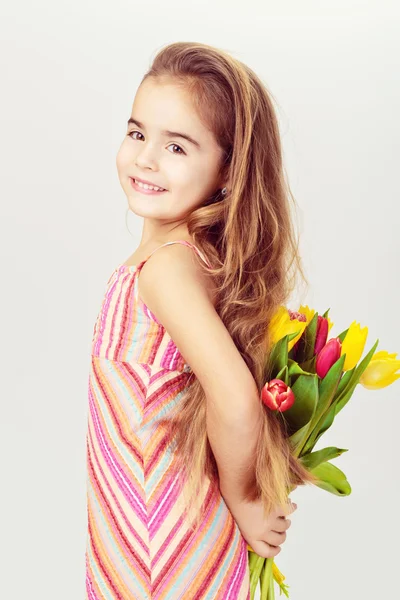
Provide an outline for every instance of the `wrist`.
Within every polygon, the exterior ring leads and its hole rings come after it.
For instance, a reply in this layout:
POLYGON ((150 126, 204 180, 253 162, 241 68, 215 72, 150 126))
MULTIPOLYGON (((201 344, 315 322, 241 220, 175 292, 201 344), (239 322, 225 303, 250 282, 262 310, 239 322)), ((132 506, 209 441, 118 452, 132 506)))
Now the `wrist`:
POLYGON ((220 492, 225 501, 228 506, 240 503, 245 501, 247 496, 246 490, 240 486, 232 482, 222 481, 220 479, 219 486, 220 492))

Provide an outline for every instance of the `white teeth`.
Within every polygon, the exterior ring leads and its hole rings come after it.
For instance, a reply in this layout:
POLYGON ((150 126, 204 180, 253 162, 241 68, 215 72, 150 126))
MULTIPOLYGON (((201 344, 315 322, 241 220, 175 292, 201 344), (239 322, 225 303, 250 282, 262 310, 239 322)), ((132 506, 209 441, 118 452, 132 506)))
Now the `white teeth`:
POLYGON ((165 191, 163 190, 165 189, 154 186, 153 186, 146 184, 144 184, 140 182, 135 179, 134 182, 135 180, 136 185, 143 188, 144 189, 154 190, 157 191, 165 191))

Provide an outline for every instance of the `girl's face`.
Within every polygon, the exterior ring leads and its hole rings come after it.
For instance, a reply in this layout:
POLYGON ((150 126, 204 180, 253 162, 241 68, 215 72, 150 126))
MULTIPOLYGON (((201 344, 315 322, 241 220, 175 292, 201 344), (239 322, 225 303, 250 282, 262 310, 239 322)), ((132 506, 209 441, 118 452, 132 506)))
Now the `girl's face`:
POLYGON ((152 220, 170 223, 178 222, 224 184, 219 178, 219 171, 222 159, 222 151, 213 135, 199 119, 187 94, 182 88, 171 82, 162 83, 148 77, 139 87, 134 100, 130 121, 127 126, 127 133, 118 152, 116 162, 120 183, 127 197, 130 209, 138 215, 152 220), (167 191, 156 194, 147 194, 134 189, 131 178, 137 178, 151 182, 167 191), (178 133, 191 139, 181 137, 178 133))

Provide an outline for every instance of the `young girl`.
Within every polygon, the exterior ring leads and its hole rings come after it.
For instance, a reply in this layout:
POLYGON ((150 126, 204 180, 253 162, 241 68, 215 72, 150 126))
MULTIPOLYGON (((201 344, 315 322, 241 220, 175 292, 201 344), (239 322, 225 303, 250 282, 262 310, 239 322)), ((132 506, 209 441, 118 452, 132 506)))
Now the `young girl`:
POLYGON ((290 192, 284 178, 277 120, 267 88, 248 67, 221 50, 199 43, 174 43, 161 50, 138 88, 117 159, 118 175, 131 211, 144 218, 141 242, 135 253, 111 273, 94 330, 88 392, 87 470, 88 530, 86 556, 86 598, 92 600, 192 599, 197 600, 249 600, 248 544, 263 557, 277 556, 291 521, 286 517, 296 508, 287 500, 287 490, 307 481, 307 473, 291 455, 280 419, 263 405, 259 396, 265 381, 265 361, 270 341, 267 323, 292 290, 291 266, 303 273, 294 238, 289 207, 290 192))

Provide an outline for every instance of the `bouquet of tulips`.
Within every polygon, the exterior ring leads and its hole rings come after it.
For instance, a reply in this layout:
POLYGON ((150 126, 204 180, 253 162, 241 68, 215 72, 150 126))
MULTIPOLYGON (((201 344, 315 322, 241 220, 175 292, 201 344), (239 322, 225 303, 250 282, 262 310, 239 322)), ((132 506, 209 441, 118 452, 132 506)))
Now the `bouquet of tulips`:
MULTIPOLYGON (((272 378, 263 387, 261 397, 267 408, 279 412, 284 419, 292 452, 316 478, 317 486, 335 495, 347 497, 352 491, 344 473, 330 461, 348 450, 329 446, 314 452, 314 447, 321 437, 331 426, 335 418, 348 402, 359 383, 368 389, 378 389, 388 386, 400 377, 396 372, 400 367, 400 360, 396 359, 397 354, 391 354, 383 350, 375 352, 379 339, 361 361, 368 332, 368 327, 361 328, 355 321, 339 335, 328 340, 329 332, 333 324, 328 317, 329 310, 322 316, 302 304, 297 313, 282 306, 270 323, 272 346, 267 365, 272 378)), ((253 600, 256 589, 260 581, 261 600, 275 600, 274 581, 278 584, 281 593, 289 597, 287 586, 283 582, 285 578, 274 563, 274 557, 268 558, 260 557, 248 545, 249 557, 251 600, 253 600)))

